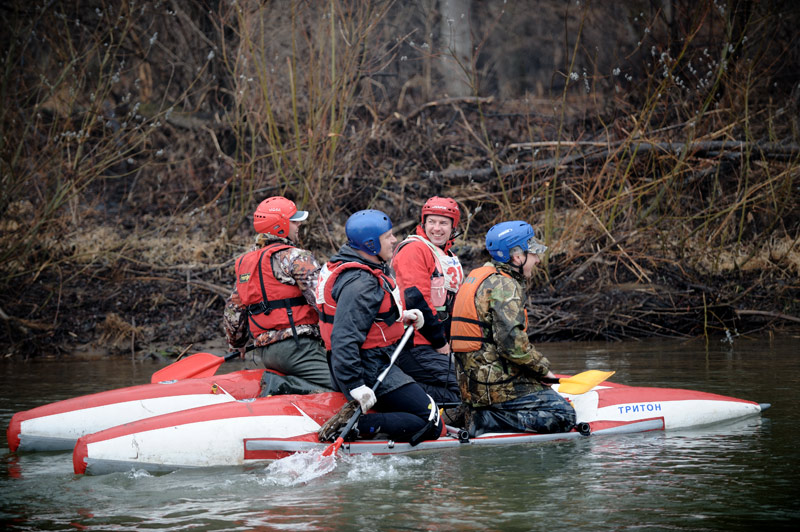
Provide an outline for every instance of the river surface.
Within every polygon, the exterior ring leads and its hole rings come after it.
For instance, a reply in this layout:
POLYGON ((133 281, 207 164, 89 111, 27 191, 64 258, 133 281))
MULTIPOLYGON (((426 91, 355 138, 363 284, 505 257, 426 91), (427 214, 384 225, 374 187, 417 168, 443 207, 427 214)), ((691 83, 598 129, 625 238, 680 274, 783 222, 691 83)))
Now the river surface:
MULTIPOLYGON (((0 529, 5 530, 535 530, 595 531, 600 530, 795 530, 800 518, 800 446, 797 413, 800 408, 800 337, 777 338, 704 340, 544 344, 539 346, 558 373, 575 373, 588 369, 616 370, 611 380, 630 385, 689 388, 773 404, 764 414, 727 424, 682 431, 596 437, 534 445, 465 448, 400 456, 342 458, 329 473, 304 481, 297 470, 264 466, 186 470, 158 476, 138 471, 91 477, 73 475, 70 453, 9 453, 4 430, 15 412, 78 395, 149 382, 149 375, 163 365, 114 359, 94 361, 0 361, 4 387, 0 397, 0 456, 0 529)), ((241 369, 234 363, 226 363, 220 372, 241 369)))

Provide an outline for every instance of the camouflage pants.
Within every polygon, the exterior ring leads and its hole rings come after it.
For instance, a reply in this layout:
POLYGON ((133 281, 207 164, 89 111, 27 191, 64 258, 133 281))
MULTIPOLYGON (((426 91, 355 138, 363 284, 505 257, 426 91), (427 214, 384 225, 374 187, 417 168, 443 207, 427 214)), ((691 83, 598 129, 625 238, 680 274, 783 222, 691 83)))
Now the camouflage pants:
POLYGON ((471 408, 469 415, 469 431, 471 438, 489 432, 525 432, 548 433, 565 432, 571 430, 575 426, 576 418, 574 407, 551 388, 539 391, 520 398, 482 408, 471 408))

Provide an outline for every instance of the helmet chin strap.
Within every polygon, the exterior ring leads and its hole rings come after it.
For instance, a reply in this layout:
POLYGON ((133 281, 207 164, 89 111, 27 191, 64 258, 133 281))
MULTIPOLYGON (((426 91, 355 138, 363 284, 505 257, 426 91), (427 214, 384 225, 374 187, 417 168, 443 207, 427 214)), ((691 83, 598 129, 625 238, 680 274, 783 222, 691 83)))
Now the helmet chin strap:
POLYGON ((522 264, 518 265, 517 268, 520 275, 524 276, 524 272, 523 271, 524 267, 529 259, 529 254, 526 250, 525 255, 525 259, 522 264))

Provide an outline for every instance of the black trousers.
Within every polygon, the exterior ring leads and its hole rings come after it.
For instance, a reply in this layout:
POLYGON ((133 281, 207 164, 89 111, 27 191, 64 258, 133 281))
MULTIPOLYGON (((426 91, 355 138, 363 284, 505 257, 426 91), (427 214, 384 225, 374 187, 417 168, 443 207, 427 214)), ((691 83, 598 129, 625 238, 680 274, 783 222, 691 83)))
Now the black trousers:
MULTIPOLYGON (((380 433, 386 434, 391 439, 398 442, 407 442, 427 425, 431 411, 433 406, 424 390, 416 383, 410 383, 379 396, 377 403, 374 408, 378 413, 365 414, 360 417, 357 426, 360 438, 370 439, 380 433)), ((436 439, 442 430, 442 420, 438 424, 430 429, 430 433, 425 439, 436 439)))
POLYGON ((405 373, 411 377, 438 403, 461 403, 461 396, 455 373, 455 366, 451 356, 438 353, 429 344, 404 348, 395 363, 405 373))

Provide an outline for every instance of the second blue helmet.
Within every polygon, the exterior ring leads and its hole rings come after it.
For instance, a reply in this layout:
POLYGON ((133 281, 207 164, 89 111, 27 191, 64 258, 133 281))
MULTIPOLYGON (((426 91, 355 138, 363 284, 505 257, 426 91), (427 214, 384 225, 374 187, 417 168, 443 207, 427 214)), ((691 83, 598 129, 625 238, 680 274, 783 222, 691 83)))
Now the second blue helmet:
POLYGON ((548 248, 536 240, 534 230, 531 225, 523 221, 509 221, 499 223, 494 226, 487 232, 485 242, 486 247, 492 258, 502 263, 506 263, 510 260, 512 248, 518 247, 527 252, 538 254, 544 253, 548 248))
POLYGON ((370 209, 356 212, 349 217, 345 225, 345 230, 349 245, 353 248, 374 256, 378 255, 381 251, 380 236, 393 228, 391 221, 387 215, 381 211, 370 209))

